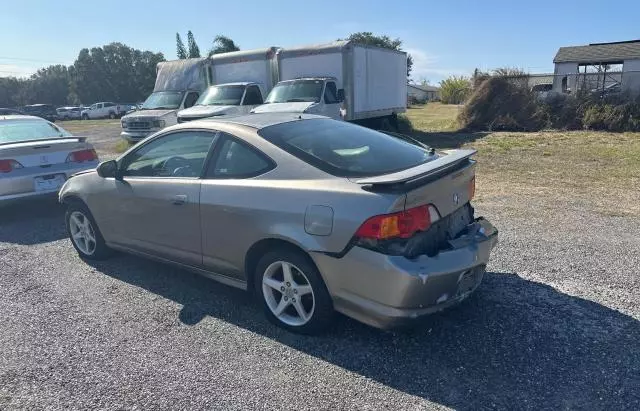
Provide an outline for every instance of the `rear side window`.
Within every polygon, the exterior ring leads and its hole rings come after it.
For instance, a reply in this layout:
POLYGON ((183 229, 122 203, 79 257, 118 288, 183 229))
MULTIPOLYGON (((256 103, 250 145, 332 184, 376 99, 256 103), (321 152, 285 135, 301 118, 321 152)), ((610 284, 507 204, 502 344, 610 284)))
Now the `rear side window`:
POLYGON ((404 170, 425 163, 429 158, 429 152, 425 149, 398 138, 363 127, 344 122, 327 119, 315 119, 289 122, 263 128, 258 133, 265 139, 302 160, 330 174, 341 177, 354 177, 382 175, 404 170))
POLYGON ((104 107, 109 107, 116 106, 114 105, 116 104, 112 103, 106 102, 108 103, 104 103, 104 107))
POLYGON ((209 167, 206 176, 210 178, 251 178, 262 174, 274 168, 274 163, 262 153, 255 149, 226 134, 222 134, 225 138, 221 141, 221 145, 209 167))

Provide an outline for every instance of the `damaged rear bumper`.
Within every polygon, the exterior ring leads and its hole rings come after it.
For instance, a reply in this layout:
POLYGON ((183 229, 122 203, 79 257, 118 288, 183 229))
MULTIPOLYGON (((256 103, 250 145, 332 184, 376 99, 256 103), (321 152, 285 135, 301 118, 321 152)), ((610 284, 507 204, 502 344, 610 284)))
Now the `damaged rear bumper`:
POLYGON ((484 218, 479 218, 469 225, 463 234, 450 242, 451 248, 432 257, 424 255, 414 259, 408 259, 402 256, 390 256, 359 247, 353 247, 342 259, 319 253, 312 254, 333 299, 336 310, 360 321, 379 328, 388 328, 399 325, 407 321, 445 309, 460 302, 466 298, 475 290, 482 280, 491 251, 498 242, 498 230, 484 218))

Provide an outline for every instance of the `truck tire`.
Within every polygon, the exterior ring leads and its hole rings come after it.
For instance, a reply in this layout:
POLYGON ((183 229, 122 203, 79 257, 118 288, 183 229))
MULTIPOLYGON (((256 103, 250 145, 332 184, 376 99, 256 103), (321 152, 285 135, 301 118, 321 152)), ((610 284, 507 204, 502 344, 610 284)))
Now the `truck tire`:
POLYGON ((82 116, 82 120, 88 120, 89 118, 87 114, 83 114, 82 116))
POLYGON ((109 118, 111 119, 115 119, 116 117, 115 113, 114 112, 110 112, 109 114, 109 118))

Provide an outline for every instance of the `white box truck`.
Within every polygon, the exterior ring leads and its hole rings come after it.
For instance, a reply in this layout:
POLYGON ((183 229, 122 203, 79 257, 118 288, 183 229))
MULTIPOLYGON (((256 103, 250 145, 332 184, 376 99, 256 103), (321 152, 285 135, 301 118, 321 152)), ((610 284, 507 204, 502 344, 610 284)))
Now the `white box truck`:
POLYGON ((146 100, 140 109, 122 117, 121 122, 122 129, 121 137, 130 142, 136 142, 166 127, 177 123, 177 111, 193 106, 210 83, 207 57, 163 62, 157 64, 157 76, 153 92, 146 100))
POLYGON ((365 123, 370 119, 381 119, 388 118, 394 122, 398 113, 406 112, 407 92, 407 53, 383 48, 357 44, 347 41, 338 41, 330 44, 284 49, 277 51, 279 82, 271 91, 264 104, 251 111, 256 113, 273 112, 294 112, 318 114, 344 120, 365 123))
POLYGON ((208 65, 209 78, 212 85, 202 94, 194 106, 178 111, 178 123, 213 116, 247 114, 250 110, 263 103, 264 99, 273 86, 278 82, 276 54, 278 48, 271 47, 266 49, 233 52, 214 55, 209 58, 208 65))

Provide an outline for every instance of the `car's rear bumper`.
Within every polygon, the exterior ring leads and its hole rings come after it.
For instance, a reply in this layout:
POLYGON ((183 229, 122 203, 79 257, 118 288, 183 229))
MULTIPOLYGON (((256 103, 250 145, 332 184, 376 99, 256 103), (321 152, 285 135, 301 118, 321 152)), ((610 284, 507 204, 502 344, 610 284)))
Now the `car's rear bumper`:
POLYGON ((342 257, 338 258, 322 253, 313 252, 312 256, 320 271, 332 296, 336 310, 360 321, 379 328, 389 328, 431 313, 445 309, 460 302, 469 296, 481 282, 491 251, 498 241, 498 230, 486 220, 481 218, 470 224, 466 234, 452 241, 452 248, 432 257, 424 255, 412 260, 399 256, 390 256, 359 247, 355 247, 342 257))
POLYGON ((44 196, 57 193, 61 187, 54 188, 49 190, 39 191, 35 191, 35 185, 34 178, 50 175, 64 175, 65 182, 71 175, 79 172, 96 168, 99 163, 97 160, 78 164, 71 168, 67 163, 61 164, 55 164, 50 167, 42 169, 42 171, 27 173, 14 176, 4 175, 0 180, 0 202, 8 201, 30 197, 44 196))

